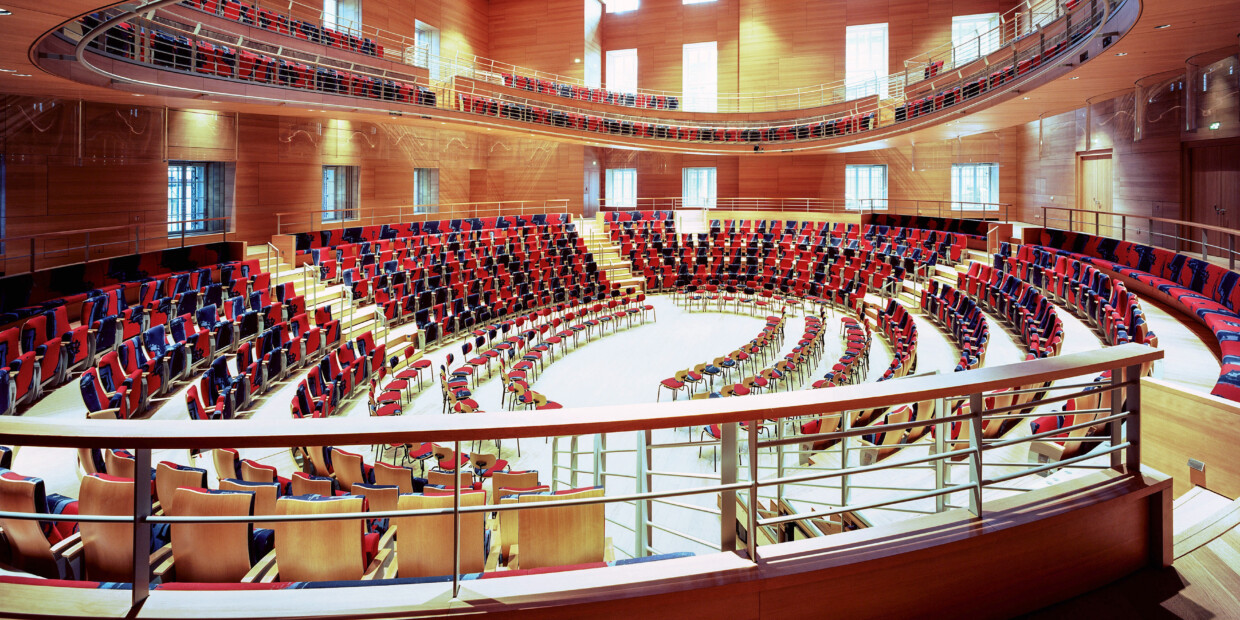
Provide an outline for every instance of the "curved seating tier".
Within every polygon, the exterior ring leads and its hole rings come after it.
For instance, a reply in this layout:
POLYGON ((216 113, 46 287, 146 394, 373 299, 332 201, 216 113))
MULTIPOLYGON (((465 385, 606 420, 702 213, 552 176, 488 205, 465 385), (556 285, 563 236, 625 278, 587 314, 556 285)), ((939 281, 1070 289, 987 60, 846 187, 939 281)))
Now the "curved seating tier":
POLYGON ((961 353, 961 358, 954 371, 958 372, 983 366, 989 341, 989 328, 981 309, 975 300, 952 286, 941 282, 936 279, 931 279, 922 291, 920 305, 921 309, 951 335, 961 353))

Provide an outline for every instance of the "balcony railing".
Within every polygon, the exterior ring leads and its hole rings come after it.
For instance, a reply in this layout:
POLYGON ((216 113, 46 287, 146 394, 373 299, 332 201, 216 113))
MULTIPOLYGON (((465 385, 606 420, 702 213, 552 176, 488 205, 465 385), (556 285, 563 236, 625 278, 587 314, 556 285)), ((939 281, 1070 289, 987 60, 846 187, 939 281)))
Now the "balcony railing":
MULTIPOLYGON (((707 496, 717 498, 719 519, 718 530, 670 533, 727 552, 743 548, 742 561, 760 562, 764 554, 754 533, 759 528, 877 508, 932 513, 957 508, 985 517, 984 494, 1010 495, 1044 485, 1040 473, 1056 470, 1110 469, 1138 473, 1142 457, 1140 378, 1148 365, 1163 357, 1162 351, 1134 343, 1023 363, 942 375, 921 375, 886 382, 751 397, 521 413, 481 413, 453 416, 322 419, 311 423, 292 421, 47 420, 16 418, 0 419, 0 444, 65 448, 125 448, 133 450, 136 472, 148 471, 155 449, 262 448, 438 442, 453 445, 457 454, 470 442, 555 436, 633 437, 635 491, 587 499, 461 507, 459 486, 455 488, 453 508, 289 516, 172 516, 151 514, 152 487, 144 478, 134 485, 134 516, 58 515, 5 511, 0 517, 21 520, 132 523, 135 550, 149 549, 152 524, 195 523, 268 523, 296 520, 353 520, 429 515, 453 515, 455 566, 460 567, 461 515, 587 504, 629 505, 637 517, 633 557, 651 554, 650 540, 639 532, 673 529, 650 519, 652 503, 707 496), (1045 432, 988 438, 982 432, 988 422, 1004 423, 1033 415, 1023 409, 1109 393, 1109 407, 1075 411, 1075 416, 1094 416, 1091 421, 1045 432), (649 469, 653 450, 693 450, 706 446, 718 448, 721 467, 718 476, 649 469), (850 428, 853 413, 910 403, 934 404, 933 416, 877 428, 850 428), (1053 462, 1028 462, 996 457, 1008 447, 1044 442, 1096 446, 1083 454, 1053 462), (896 453, 882 460, 862 459, 867 449, 861 435, 921 430, 934 439, 895 445, 896 453), (838 464, 783 468, 784 451, 796 445, 833 441, 838 464), (813 510, 763 518, 758 503, 765 496, 792 494, 797 487, 821 489, 807 499, 813 510), (931 470, 933 483, 917 488, 869 483, 875 473, 931 470), (799 435, 792 421, 804 416, 839 417, 839 431, 799 435), (720 439, 710 442, 676 441, 675 428, 720 424, 720 439), (986 406, 989 395, 1002 389, 1036 396, 1025 405, 986 406), (760 465, 766 447, 777 456, 778 468, 760 465), (835 484, 839 492, 832 501, 816 482, 835 484), (883 496, 858 498, 859 489, 881 489, 883 496), (747 539, 738 543, 738 523, 751 525, 747 539), (670 476, 699 483, 656 484, 670 476), (764 440, 758 432, 773 425, 773 434, 764 440), (650 441, 654 431, 672 442, 650 441), (749 514, 737 514, 741 496, 749 514), (1072 433, 1087 428, 1103 428, 1098 433, 1072 433), (1110 379, 1089 381, 1108 370, 1110 379)), ((135 553, 132 568, 132 604, 162 595, 150 587, 151 567, 146 553, 135 553)), ((574 461, 568 467, 597 480, 620 474, 597 457, 587 470, 574 461)), ((460 570, 447 582, 417 586, 441 588, 443 600, 461 595, 460 570)), ((364 607, 366 589, 344 588, 334 594, 364 607)), ((18 603, 4 598, 0 610, 12 612, 18 603)))
POLYGON ((602 200, 600 209, 606 211, 650 210, 679 211, 700 211, 704 213, 757 211, 796 214, 825 214, 848 215, 885 214, 949 218, 966 216, 975 219, 992 219, 1009 222, 1011 204, 911 199, 862 199, 856 200, 813 198, 774 198, 752 197, 718 198, 708 206, 700 206, 697 199, 686 202, 684 197, 644 197, 618 205, 602 200))
POLYGON ((339 210, 280 212, 275 214, 277 218, 277 234, 290 234, 389 224, 399 224, 432 220, 478 218, 506 216, 528 216, 541 214, 564 213, 568 211, 568 199, 550 199, 539 201, 491 201, 456 203, 445 203, 430 205, 407 205, 339 210), (335 214, 330 218, 323 218, 328 214, 335 214))
POLYGON ((1126 213, 1113 213, 1064 207, 1041 206, 1042 225, 1047 227, 1077 232, 1081 232, 1165 248, 1177 252, 1198 252, 1203 260, 1217 259, 1226 261, 1229 269, 1235 270, 1238 256, 1237 237, 1240 233, 1236 229, 1181 220, 1126 213))

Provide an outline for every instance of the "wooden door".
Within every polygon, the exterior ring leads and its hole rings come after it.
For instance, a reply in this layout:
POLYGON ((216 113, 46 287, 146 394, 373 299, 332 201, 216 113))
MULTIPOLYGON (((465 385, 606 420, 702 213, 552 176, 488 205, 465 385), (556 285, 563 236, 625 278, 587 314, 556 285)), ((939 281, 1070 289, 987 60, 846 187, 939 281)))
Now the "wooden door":
POLYGON ((1078 209, 1085 212, 1076 214, 1080 217, 1074 225, 1074 230, 1091 234, 1114 237, 1121 237, 1117 222, 1112 221, 1112 192, 1113 188, 1112 165, 1112 157, 1110 153, 1103 154, 1080 155, 1078 165, 1078 209))
MULTIPOLYGON (((1235 164, 1240 156, 1240 142, 1196 147, 1189 150, 1188 190, 1189 194, 1189 218, 1196 223, 1236 230, 1240 222, 1240 205, 1237 196, 1240 191, 1240 173, 1235 164)), ((1209 246, 1209 255, 1224 258, 1228 255, 1229 235, 1221 231, 1205 230, 1204 234, 1209 246)), ((1203 234, 1202 230, 1187 229, 1182 231, 1181 235, 1190 239, 1185 250, 1199 255, 1202 250, 1200 242, 1203 234)))

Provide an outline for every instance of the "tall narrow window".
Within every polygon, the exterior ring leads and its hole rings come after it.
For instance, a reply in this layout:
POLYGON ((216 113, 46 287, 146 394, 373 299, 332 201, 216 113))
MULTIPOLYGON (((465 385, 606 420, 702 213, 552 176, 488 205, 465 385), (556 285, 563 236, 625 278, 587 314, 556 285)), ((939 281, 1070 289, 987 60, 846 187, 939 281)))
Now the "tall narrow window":
POLYGON ((336 221, 358 219, 357 207, 359 202, 358 166, 323 166, 322 203, 322 221, 336 221))
POLYGON ((216 233, 225 229, 224 216, 224 183, 223 164, 214 162, 173 161, 168 164, 168 231, 170 235, 216 233))
POLYGON ((888 24, 882 23, 846 27, 845 81, 847 98, 852 99, 876 94, 881 98, 886 98, 888 94, 888 24))
POLYGON ((683 169, 682 193, 684 206, 694 208, 713 208, 716 203, 716 167, 688 168, 683 169))
POLYGON ((683 89, 684 93, 683 109, 687 111, 708 112, 717 112, 718 73, 717 66, 717 41, 683 45, 683 89))
POLYGON ((637 10, 640 4, 640 0, 606 0, 605 3, 607 13, 619 13, 637 10))
POLYGON ((414 187, 415 213, 437 213, 439 202, 439 168, 419 168, 414 170, 414 187))
POLYGON ((607 169, 606 174, 606 206, 611 207, 636 207, 636 169, 630 168, 623 169, 607 169))
POLYGON ((951 190, 952 208, 964 210, 997 210, 999 193, 999 167, 997 163, 972 163, 968 164, 952 164, 951 190))
POLYGON ((438 29, 420 21, 415 21, 415 45, 412 51, 412 64, 417 67, 428 68, 431 79, 439 79, 440 33, 438 29))
POLYGON ((848 210, 885 210, 887 206, 887 165, 845 165, 845 205, 848 210))
POLYGON ((360 36, 362 31, 361 0, 324 0, 323 22, 326 27, 360 36))
POLYGON ((998 12, 964 16, 954 16, 952 23, 952 35, 954 62, 955 66, 959 66, 997 50, 1001 44, 999 27, 1000 21, 998 12))
POLYGON ((606 52, 606 88, 611 91, 625 93, 637 93, 637 49, 624 49, 622 50, 611 50, 606 52))

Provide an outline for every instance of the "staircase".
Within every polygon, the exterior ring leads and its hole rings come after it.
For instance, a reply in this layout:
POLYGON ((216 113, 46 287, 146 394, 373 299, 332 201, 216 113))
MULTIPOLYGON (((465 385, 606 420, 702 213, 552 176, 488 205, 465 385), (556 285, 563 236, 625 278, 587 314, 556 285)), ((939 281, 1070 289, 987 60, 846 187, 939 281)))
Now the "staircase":
POLYGON ((620 255, 620 246, 615 244, 607 234, 601 222, 594 218, 581 218, 576 220, 579 232, 600 271, 604 271, 611 282, 618 284, 621 291, 633 288, 637 292, 644 292, 645 279, 633 272, 631 263, 620 255))
POLYGON ((292 283, 298 295, 305 296, 308 318, 313 322, 315 309, 325 306, 330 307, 333 318, 340 321, 342 336, 345 340, 353 340, 372 330, 375 342, 387 344, 386 356, 390 358, 402 352, 405 345, 416 340, 416 331, 412 326, 391 331, 380 317, 378 306, 372 303, 362 306, 354 303, 346 297, 346 288, 340 284, 325 284, 319 280, 317 267, 311 264, 295 267, 287 262, 292 257, 278 257, 274 248, 268 253, 266 245, 258 245, 247 248, 247 258, 258 259, 261 267, 272 275, 273 285, 292 283))

